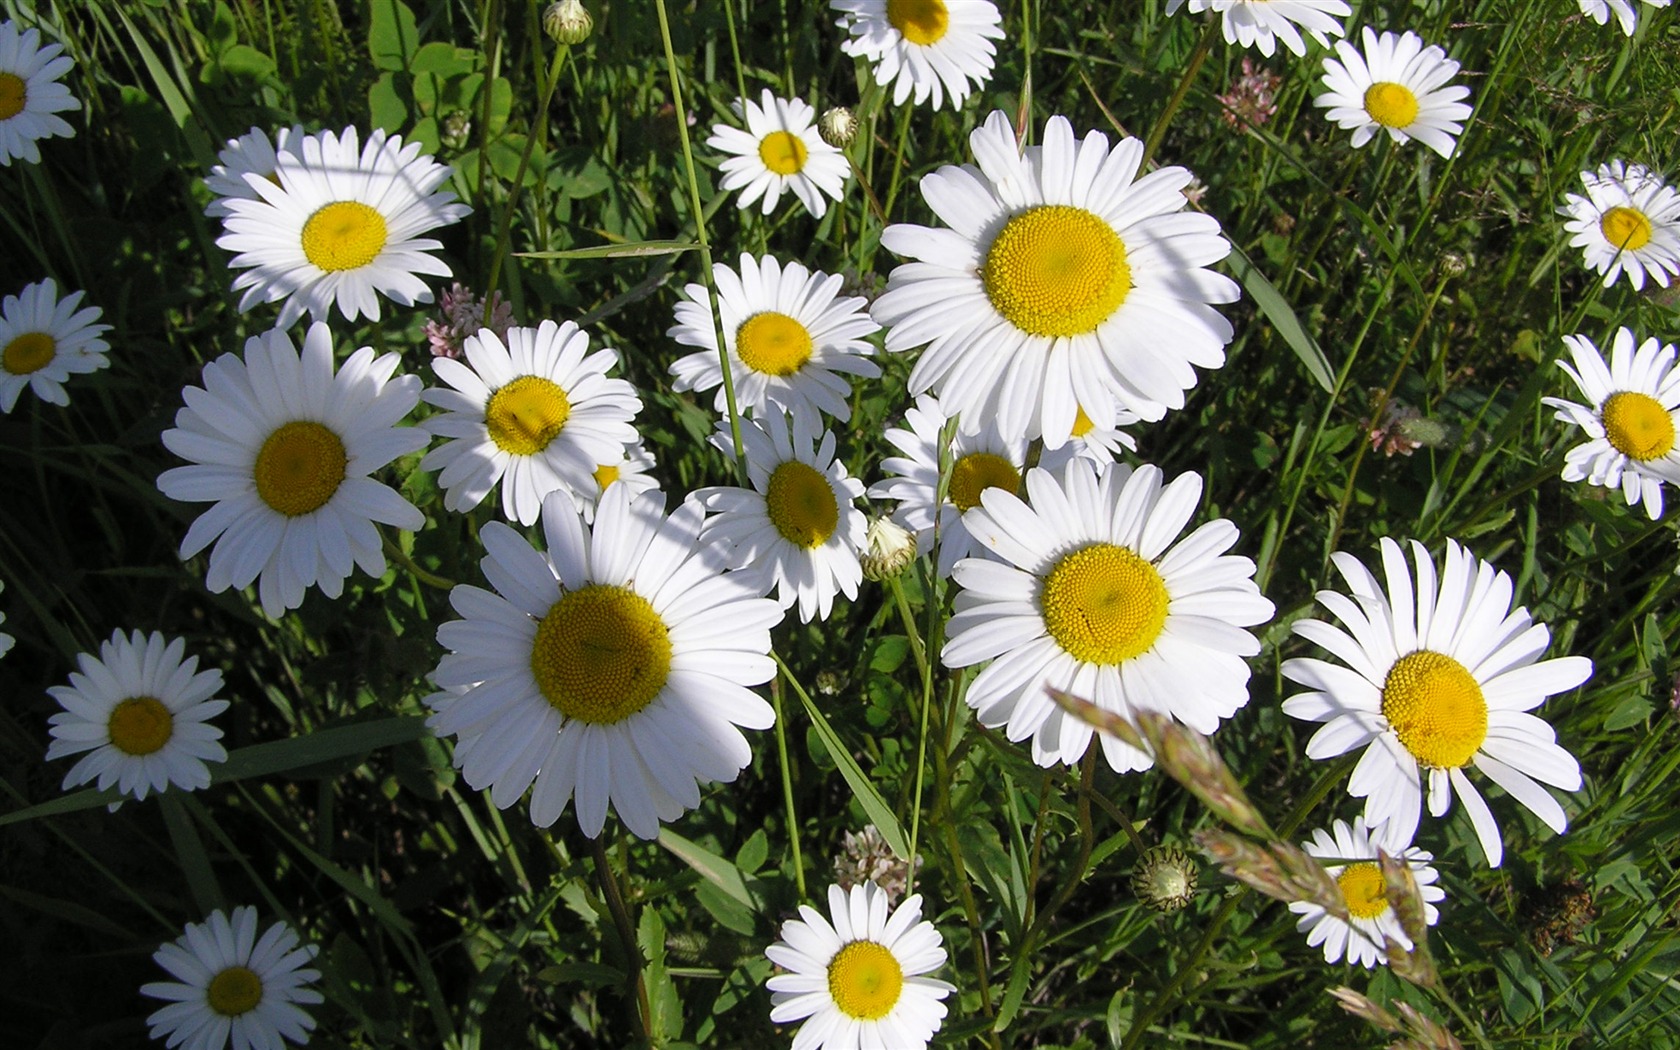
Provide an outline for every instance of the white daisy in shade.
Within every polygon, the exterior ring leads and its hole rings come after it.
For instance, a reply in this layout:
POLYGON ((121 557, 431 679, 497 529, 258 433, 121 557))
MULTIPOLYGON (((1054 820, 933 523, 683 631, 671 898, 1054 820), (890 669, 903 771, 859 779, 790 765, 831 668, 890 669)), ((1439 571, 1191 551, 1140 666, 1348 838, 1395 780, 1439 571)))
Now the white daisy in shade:
POLYGON ((1643 289, 1646 277, 1667 288, 1671 274, 1680 274, 1680 193, 1644 166, 1616 161, 1601 165, 1595 172, 1580 173, 1587 195, 1567 194, 1559 213, 1568 217, 1565 228, 1571 235, 1570 246, 1582 248, 1585 264, 1603 275, 1604 286, 1611 286, 1624 271, 1635 289, 1643 289))
MULTIPOLYGON (((1277 40, 1281 39, 1286 47, 1299 57, 1305 55, 1306 47, 1299 30, 1303 29, 1321 45, 1329 46, 1328 36, 1343 36, 1344 30, 1339 18, 1352 12, 1345 0, 1189 0, 1188 10, 1192 13, 1211 11, 1222 14, 1222 34, 1226 42, 1257 48, 1267 57, 1274 54, 1277 40)), ((1166 14, 1171 15, 1184 6, 1185 0, 1167 0, 1166 14)))
POLYGON ((277 325, 284 329, 306 312, 323 321, 336 303, 345 319, 380 319, 379 293, 403 306, 432 302, 432 293, 418 275, 451 276, 450 266, 430 254, 443 244, 420 235, 455 222, 472 211, 449 191, 437 189, 451 176, 451 169, 420 153, 421 147, 376 129, 362 146, 356 128, 346 128, 340 135, 327 131, 301 138, 292 149, 278 151, 275 179, 246 180, 259 199, 226 198, 225 233, 216 244, 235 254, 230 268, 247 270, 233 281, 233 291, 245 290, 239 309, 284 299, 277 325))
POLYGON ((203 211, 206 216, 224 217, 232 213, 227 201, 234 199, 257 201, 261 199, 259 192, 251 186, 246 177, 253 176, 278 184, 277 170, 281 153, 298 154, 298 145, 306 134, 301 124, 278 129, 272 140, 262 128, 253 127, 244 135, 228 141, 218 155, 219 163, 211 168, 210 175, 202 181, 215 197, 203 211))
POLYGON ((1069 441, 1058 449, 1043 451, 1037 465, 1045 469, 1057 471, 1071 458, 1084 458, 1100 465, 1113 462, 1122 450, 1135 452, 1137 448, 1136 438, 1118 428, 1139 421, 1135 414, 1122 408, 1104 417, 1109 420, 1108 425, 1098 425, 1082 408, 1076 417, 1069 441))
POLYGON ((595 509, 602 494, 613 485, 624 485, 632 497, 660 488, 658 479, 649 473, 656 464, 655 457, 646 450, 639 438, 634 442, 626 445, 616 457, 597 464, 592 475, 592 484, 573 493, 577 505, 586 523, 593 523, 595 509))
POLYGON ((103 312, 97 306, 78 310, 84 294, 79 290, 59 299, 55 282, 50 278, 24 288, 17 296, 7 296, 0 304, 0 410, 10 414, 25 387, 31 388, 40 399, 63 407, 69 400, 62 384, 72 375, 90 373, 109 366, 109 345, 102 337, 112 326, 96 322, 103 312))
POLYGON ((0 165, 9 166, 15 157, 30 163, 41 162, 36 140, 52 137, 73 137, 76 131, 56 113, 81 109, 80 103, 59 80, 74 65, 70 58, 62 55, 62 47, 57 42, 41 46, 39 30, 32 28, 21 30, 13 20, 0 21, 0 165))
POLYGON ((1680 485, 1680 451, 1676 447, 1676 430, 1680 423, 1680 370, 1675 369, 1676 347, 1649 337, 1635 350, 1633 333, 1623 326, 1613 339, 1609 364, 1588 337, 1577 335, 1563 337, 1575 363, 1557 362, 1588 400, 1586 404, 1546 396, 1542 402, 1557 409, 1556 418, 1581 428, 1591 440, 1568 451, 1561 478, 1566 481, 1586 480, 1592 485, 1610 488, 1620 487, 1629 507, 1642 503, 1650 520, 1656 520, 1663 512, 1662 482, 1680 485))
POLYGON ((772 993, 771 1021, 780 1024, 804 1020, 793 1039, 792 1050, 862 1050, 866 1048, 924 1050, 948 1013, 943 1000, 957 989, 941 979, 924 976, 942 967, 947 959, 941 936, 931 923, 921 920, 922 898, 916 893, 892 909, 887 892, 873 882, 861 882, 847 891, 836 885, 828 890, 829 918, 810 905, 799 905, 800 918, 783 922, 778 941, 766 949, 766 956, 785 972, 771 977, 766 985, 772 993))
MULTIPOLYGON (((1632 36, 1636 28, 1638 16, 1632 0, 1578 0, 1579 8, 1583 15, 1589 17, 1599 25, 1607 24, 1612 13, 1614 13, 1625 35, 1632 36)), ((1671 0, 1642 0, 1646 4, 1656 9, 1670 6, 1671 0)))
MULTIPOLYGON (((880 368, 869 358, 875 348, 864 338, 881 328, 866 312, 867 300, 860 297, 837 298, 842 277, 808 270, 798 262, 781 263, 771 256, 756 259, 743 253, 739 273, 720 263, 713 267, 737 407, 757 413, 772 407, 802 418, 813 432, 822 428, 820 412, 842 421, 850 419, 850 377, 879 378, 880 368)), ((690 284, 686 289, 688 299, 675 305, 676 325, 666 333, 683 345, 703 348, 672 363, 675 391, 718 389, 713 408, 721 414, 728 411, 709 293, 703 284, 690 284)))
POLYGON ((308 329, 301 356, 284 330, 273 330, 247 340, 244 360, 228 353, 204 366, 204 387, 185 387, 175 428, 162 433, 163 444, 192 465, 169 469, 157 478, 160 491, 174 500, 215 503, 188 530, 179 555, 187 559, 213 543, 205 585, 213 593, 257 581, 262 609, 273 618, 302 603, 306 588, 316 585, 330 598, 337 598, 354 565, 377 579, 387 566, 375 521, 409 531, 420 529, 425 517, 393 489, 367 476, 396 458, 424 447, 430 436, 422 429, 396 426, 418 402, 421 381, 412 375, 392 377, 400 361, 397 352, 376 356, 371 346, 358 349, 335 374, 331 336, 326 324, 317 322, 308 329))
POLYGON ((494 805, 507 809, 531 787, 530 817, 538 827, 553 825, 573 797, 583 834, 599 836, 610 804, 626 827, 643 839, 658 836, 659 825, 700 804, 699 783, 733 781, 752 755, 741 729, 766 729, 775 721, 772 708, 748 688, 773 678, 769 629, 782 619, 780 609, 719 568, 696 542, 704 512, 691 500, 666 518, 662 493, 631 494, 626 486, 612 485, 603 493, 589 532, 566 496, 557 492, 546 499, 541 521, 549 552, 546 557, 506 524, 490 522, 479 533, 489 555, 480 564, 494 592, 468 585, 455 586, 449 600, 462 618, 440 626, 437 640, 449 650, 431 677, 444 690, 426 699, 436 712, 428 722, 439 735, 457 735, 454 759, 470 786, 489 790, 494 805))
POLYGON ((48 691, 64 710, 50 718, 52 741, 45 756, 49 760, 86 753, 64 777, 65 790, 96 780, 101 791, 115 785, 120 792, 140 799, 173 785, 188 791, 207 787, 212 780, 206 762, 222 763, 228 757, 220 741, 222 730, 207 723, 230 705, 226 700, 212 698, 223 686, 220 670, 197 671, 197 656, 183 658, 185 645, 182 639, 166 640, 161 633, 125 635, 119 630, 101 646, 99 656, 81 652, 77 658, 79 672, 71 672, 69 686, 52 686, 48 691))
POLYGON ((1213 217, 1184 211, 1190 172, 1173 166, 1137 178, 1144 145, 1129 136, 1111 151, 1106 136, 1094 131, 1077 142, 1065 117, 1051 117, 1039 146, 1019 148, 1008 116, 997 110, 969 138, 978 166, 943 166, 919 183, 930 208, 950 229, 899 224, 883 231, 882 246, 916 261, 895 268, 871 315, 889 327, 886 349, 897 352, 928 344, 909 377, 912 394, 932 389, 970 433, 995 420, 1004 434, 1042 439, 1051 450, 1067 442, 1081 408, 1097 419, 1116 403, 1152 422, 1184 404, 1184 393, 1198 381, 1193 366, 1220 368, 1233 326, 1209 304, 1236 301, 1240 289, 1231 279, 1203 268, 1231 251, 1213 217))
POLYGON ((230 1043, 235 1050, 281 1050, 283 1040, 298 1044, 307 1043, 317 1022, 299 1004, 323 1003, 323 996, 311 986, 322 975, 308 965, 320 951, 315 944, 301 944, 298 932, 282 921, 257 934, 257 909, 246 905, 234 909, 231 918, 219 909, 211 913, 204 923, 189 923, 180 939, 162 945, 152 958, 176 980, 147 983, 140 988, 141 995, 170 1002, 148 1016, 151 1039, 165 1039, 168 1047, 186 1046, 188 1050, 219 1050, 230 1043))
POLYGON ((537 520, 544 498, 553 491, 581 494, 595 485, 593 474, 600 464, 617 461, 636 434, 631 421, 642 405, 630 383, 606 374, 618 364, 618 352, 607 348, 588 355, 589 337, 573 323, 544 320, 538 328, 510 327, 505 343, 487 328, 463 341, 465 362, 446 357, 433 358, 433 370, 449 387, 428 388, 420 397, 446 411, 423 420, 420 427, 448 441, 421 460, 422 469, 439 471, 446 509, 459 512, 471 511, 499 482, 503 515, 528 526, 537 520))
POLYGON ((1362 817, 1356 817, 1351 825, 1339 819, 1334 821, 1331 830, 1319 829, 1302 845, 1307 853, 1326 862, 1327 871, 1335 879, 1351 918, 1351 923, 1328 913, 1320 904, 1303 901, 1289 903, 1289 910, 1302 916, 1296 927, 1307 934, 1308 946, 1323 946, 1326 963, 1336 963, 1346 956, 1348 962, 1369 969, 1386 962, 1387 945, 1393 941, 1409 951, 1414 947, 1388 901, 1385 879, 1378 861, 1378 847, 1407 864, 1421 894, 1426 925, 1436 925, 1440 913, 1434 904, 1445 898, 1444 890, 1436 884, 1440 875, 1429 865, 1433 854, 1413 846, 1398 848, 1379 835, 1373 836, 1362 817))
MULTIPOLYGON (((984 726, 1006 726, 1010 740, 1032 739, 1032 756, 1039 765, 1074 764, 1086 753, 1094 730, 1054 705, 1045 687, 1068 691, 1122 717, 1140 709, 1168 714, 1206 735, 1248 702, 1248 657, 1260 652, 1259 641, 1245 628, 1267 621, 1275 611, 1253 583, 1254 562, 1224 553, 1240 538, 1236 526, 1224 518, 1208 522, 1180 540, 1201 496, 1202 478, 1190 471, 1164 485, 1160 469, 1074 460, 1059 475, 1037 468, 1026 473, 1027 501, 996 487, 982 492, 981 506, 964 515, 969 532, 1003 562, 967 558, 954 569, 959 590, 941 659, 953 669, 992 661, 972 682, 965 697, 984 726)), ((1104 754, 1116 772, 1147 768, 1152 759, 1109 734, 1100 735, 1104 754)))
POLYGON ((737 116, 745 116, 746 130, 726 124, 715 124, 707 146, 731 155, 720 164, 724 176, 718 186, 725 191, 741 190, 737 206, 744 210, 762 198, 761 212, 769 216, 784 192, 790 189, 812 215, 819 218, 825 214, 829 198, 840 200, 850 167, 842 152, 822 139, 814 122, 815 110, 801 99, 781 99, 764 89, 761 104, 738 98, 732 107, 737 116))
POLYGON ((1459 71, 1459 63, 1446 57, 1440 46, 1424 47, 1422 40, 1411 32, 1377 34, 1367 27, 1362 29, 1363 53, 1349 41, 1338 41, 1335 46, 1337 58, 1324 58, 1326 92, 1314 98, 1314 106, 1327 109, 1327 117, 1341 128, 1353 131, 1352 146, 1361 147, 1380 131, 1386 131, 1396 143, 1415 139, 1444 157, 1450 157, 1473 107, 1463 101, 1471 91, 1464 85, 1444 86, 1459 71))
MULTIPOLYGON (((740 424, 751 488, 725 487, 702 489, 694 494, 711 514, 700 538, 730 570, 758 585, 760 594, 774 589, 783 609, 797 602, 802 622, 827 618, 837 593, 854 599, 863 574, 859 556, 866 542, 867 520, 854 501, 863 494, 862 482, 849 477, 844 463, 835 457, 836 439, 831 431, 823 431, 819 440, 805 422, 774 412, 740 424)), ((727 452, 732 449, 728 423, 721 423, 717 444, 727 452)))
POLYGON ((1358 559, 1341 551, 1332 556, 1353 596, 1323 589, 1316 597, 1344 626, 1308 619, 1295 621, 1292 631, 1330 651, 1347 666, 1311 658, 1290 659, 1281 666, 1285 677, 1312 690, 1286 699, 1282 710, 1295 718, 1326 723, 1307 744, 1308 757, 1323 760, 1365 747, 1348 786, 1351 795, 1366 798, 1365 820, 1389 842, 1412 842, 1426 793, 1431 816, 1444 816, 1455 793, 1462 800, 1491 867, 1500 865, 1504 849, 1492 813, 1464 770, 1472 764, 1559 834, 1568 824, 1564 810, 1536 780, 1572 792, 1582 785, 1577 761, 1556 743, 1552 727, 1529 712, 1546 698, 1581 685, 1592 673, 1591 660, 1576 656, 1539 660, 1550 639, 1546 626, 1532 622, 1525 607, 1513 607, 1513 579, 1449 539, 1444 572, 1439 575, 1425 547, 1414 541, 1415 582, 1398 543, 1386 537, 1380 542, 1387 591, 1358 559))
POLYGON ((842 50, 872 63, 876 84, 892 86, 892 101, 895 106, 910 100, 918 106, 931 97, 935 111, 947 101, 957 110, 972 91, 983 86, 991 79, 995 50, 992 41, 1005 37, 997 7, 989 0, 830 0, 830 8, 843 15, 836 24, 849 33, 842 50))

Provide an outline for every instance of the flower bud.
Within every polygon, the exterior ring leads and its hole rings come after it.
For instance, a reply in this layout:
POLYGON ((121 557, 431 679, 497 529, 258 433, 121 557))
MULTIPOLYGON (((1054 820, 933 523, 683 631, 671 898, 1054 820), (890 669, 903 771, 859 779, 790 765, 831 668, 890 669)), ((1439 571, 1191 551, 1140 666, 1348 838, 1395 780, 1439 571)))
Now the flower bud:
POLYGON ((548 35, 558 43, 570 46, 582 44, 591 34, 593 21, 580 0, 559 0, 548 7, 543 17, 543 26, 548 35))
POLYGON ((888 518, 882 517, 872 522, 868 528, 865 551, 860 559, 863 573, 869 579, 877 582, 897 577, 916 555, 916 543, 911 533, 888 518))
POLYGON ((818 128, 821 138, 830 145, 838 149, 845 149, 855 139, 858 129, 858 122, 851 110, 845 107, 832 107, 824 112, 819 119, 818 128))

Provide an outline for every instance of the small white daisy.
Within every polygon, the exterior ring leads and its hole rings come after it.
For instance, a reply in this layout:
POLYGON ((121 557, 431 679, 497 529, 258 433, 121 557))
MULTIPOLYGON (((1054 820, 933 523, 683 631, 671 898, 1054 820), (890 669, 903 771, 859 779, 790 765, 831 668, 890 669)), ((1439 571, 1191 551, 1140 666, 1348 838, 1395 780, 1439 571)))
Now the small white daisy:
MULTIPOLYGON (((1635 31, 1638 16, 1631 0, 1578 0, 1579 9, 1583 15, 1591 18, 1599 25, 1606 25, 1613 11, 1625 35, 1632 36, 1635 31)), ((1648 5, 1655 8, 1668 7, 1673 0, 1642 0, 1648 5)))
POLYGON ((765 950, 768 959, 788 972, 772 976, 766 984, 772 994, 771 1020, 778 1024, 804 1020, 793 1039, 792 1050, 862 1050, 866 1048, 924 1050, 948 1012, 942 1001, 956 989, 952 984, 927 976, 947 962, 941 936, 931 922, 921 921, 921 896, 913 894, 893 910, 887 892, 873 882, 862 882, 847 891, 836 885, 828 890, 829 918, 809 905, 799 905, 800 918, 784 921, 778 941, 765 950))
POLYGON ((850 166, 840 151, 823 140, 814 124, 815 110, 801 99, 781 99, 764 89, 761 105, 739 98, 731 106, 738 116, 744 115, 747 125, 745 131, 727 124, 715 124, 707 146, 731 155, 720 164, 724 176, 718 186, 725 191, 742 190, 736 204, 744 210, 762 198, 761 213, 770 215, 784 191, 791 190, 811 215, 820 218, 825 214, 829 198, 840 201, 850 166))
POLYGON ((593 524, 595 510, 601 495, 613 485, 622 484, 632 497, 661 488, 658 479, 649 473, 656 465, 655 457, 646 450, 639 439, 626 445, 617 457, 597 464, 592 475, 592 484, 572 494, 586 524, 593 524))
MULTIPOLYGON (((1320 45, 1329 46, 1328 36, 1343 36, 1344 30, 1339 18, 1352 12, 1345 0, 1189 0, 1189 11, 1193 14, 1212 10, 1222 15, 1222 34, 1226 42, 1257 48, 1267 57, 1274 55, 1276 40, 1281 39, 1288 49, 1298 56, 1305 56, 1306 45, 1296 27, 1306 30, 1320 45)), ((1184 6, 1185 0, 1168 0, 1166 12, 1170 16, 1184 6)))
POLYGON ((892 102, 896 107, 910 99, 918 106, 931 97, 933 109, 939 110, 948 98, 953 109, 960 109, 968 94, 990 82, 996 49, 991 41, 1005 38, 1000 14, 992 0, 830 0, 830 8, 842 15, 836 24, 849 33, 841 50, 872 63, 876 84, 892 86, 892 102))
POLYGON ((403 306, 432 302, 432 292, 416 274, 451 276, 450 266, 430 254, 443 244, 420 235, 458 220, 472 211, 449 191, 437 189, 451 176, 451 169, 420 153, 421 147, 375 129, 361 147, 355 127, 337 134, 328 131, 304 137, 291 149, 278 152, 275 179, 246 180, 260 199, 226 198, 225 233, 216 244, 236 254, 230 268, 246 270, 233 281, 233 291, 245 290, 239 310, 285 298, 277 324, 284 329, 307 312, 316 320, 325 320, 335 303, 348 320, 381 318, 377 292, 403 306))
POLYGON ((1322 589, 1316 597, 1344 626, 1306 618, 1293 623, 1293 632, 1329 650, 1348 666, 1311 658, 1290 659, 1282 665, 1283 676, 1312 690, 1286 699, 1282 710, 1295 718, 1326 723, 1307 744, 1307 756, 1322 761, 1365 746, 1348 786, 1351 796, 1367 798, 1364 819, 1390 842, 1412 842, 1426 793, 1431 816, 1444 816, 1455 793, 1462 800, 1491 867, 1500 865, 1504 849, 1490 809, 1464 772, 1472 764, 1559 834, 1568 825, 1564 810, 1535 780, 1572 792, 1582 786, 1578 762, 1556 743, 1552 727, 1529 712, 1549 696, 1577 687, 1592 674, 1592 661, 1578 655, 1539 660, 1550 639, 1546 626, 1533 623, 1525 607, 1513 607, 1513 579, 1449 539, 1444 572, 1439 576, 1427 550, 1414 540, 1415 585, 1399 544, 1386 536, 1380 543, 1387 591, 1358 559, 1341 551, 1332 556, 1353 596, 1322 589))
POLYGON ((1647 168, 1616 160, 1600 166, 1596 171, 1580 173, 1587 195, 1566 194, 1566 204, 1557 210, 1568 218, 1565 229, 1572 235, 1569 245, 1582 248, 1585 264, 1602 274, 1605 287, 1611 286, 1624 271, 1635 289, 1643 289, 1646 277, 1667 288, 1671 274, 1680 274, 1680 193, 1647 168))
POLYGON ((354 565, 378 579, 387 565, 375 521, 409 531, 420 529, 425 517, 397 492, 367 475, 393 460, 424 447, 430 436, 422 429, 396 426, 418 402, 420 379, 407 375, 392 377, 400 361, 395 351, 376 357, 371 346, 358 349, 335 374, 331 336, 326 324, 317 322, 308 329, 301 356, 284 330, 275 329, 247 340, 244 360, 227 353, 203 367, 204 387, 185 387, 175 428, 162 433, 163 444, 192 465, 169 469, 158 477, 159 490, 174 500, 215 503, 188 530, 179 554, 187 559, 214 542, 205 584, 211 592, 245 587, 260 576, 259 595, 264 612, 273 618, 302 603, 306 589, 317 584, 328 597, 337 598, 354 565))
MULTIPOLYGON (((1249 627, 1270 619, 1275 609, 1253 583, 1254 564, 1249 558, 1223 554, 1240 538, 1236 526, 1224 518, 1209 522, 1179 540, 1202 495, 1202 478, 1190 471, 1164 485, 1160 469, 1073 459, 1059 475, 1037 468, 1026 473, 1027 501, 999 488, 987 489, 963 520, 970 533, 1004 563, 973 558, 957 563, 954 576, 960 587, 941 659, 953 669, 991 660, 970 685, 965 698, 986 727, 1006 726, 1010 740, 1032 739, 1032 758, 1042 766, 1077 763, 1091 744, 1092 727, 1055 706, 1045 687, 1064 689, 1120 716, 1143 710, 1165 713, 1206 735, 1248 702, 1248 658, 1261 650, 1249 627)), ((1100 735, 1104 754, 1115 771, 1149 768, 1151 758, 1108 734, 1100 735)))
POLYGON ((1303 901, 1289 903, 1289 911, 1302 915, 1296 929, 1307 934, 1308 946, 1323 946, 1326 963, 1336 963, 1346 956, 1349 962, 1370 969, 1385 962, 1388 942, 1396 942, 1408 951, 1414 947, 1387 899, 1386 883, 1377 856, 1379 847, 1407 864, 1420 890, 1426 925, 1436 925, 1440 913, 1434 904, 1445 898, 1445 891, 1436 884, 1440 874, 1429 864, 1433 855, 1414 846, 1400 848, 1372 834, 1362 817, 1356 817, 1351 825, 1336 819, 1329 831, 1318 829, 1302 846, 1311 856, 1327 861, 1326 868, 1338 885, 1352 922, 1342 920, 1315 903, 1303 901))
POLYGON ((444 507, 457 513, 472 510, 500 482, 503 515, 526 526, 536 522, 546 495, 561 490, 575 497, 595 487, 594 471, 603 463, 614 462, 637 436, 631 421, 642 405, 630 383, 606 374, 618 364, 618 352, 607 347, 587 356, 589 336, 572 322, 543 321, 538 328, 510 327, 505 343, 487 328, 464 340, 465 363, 448 357, 433 358, 433 370, 450 388, 427 388, 420 397, 445 412, 423 420, 420 427, 448 441, 421 460, 422 470, 441 470, 438 483, 445 488, 444 507))
POLYGON ((1439 46, 1424 47, 1422 40, 1410 31, 1397 35, 1387 31, 1379 36, 1368 27, 1362 28, 1363 53, 1349 41, 1338 41, 1334 47, 1338 58, 1325 58, 1323 82, 1328 91, 1314 98, 1314 106, 1328 109, 1327 117, 1344 130, 1353 130, 1352 145, 1360 148, 1382 129, 1397 143, 1415 139, 1444 157, 1450 157, 1473 107, 1463 101, 1471 91, 1464 85, 1442 86, 1459 71, 1459 62, 1448 58, 1439 46))
POLYGON ((279 128, 273 139, 261 128, 253 127, 245 135, 229 140, 218 156, 219 163, 211 168, 211 174, 202 181, 215 197, 205 208, 204 215, 212 217, 224 217, 232 213, 227 202, 232 199, 259 201, 261 196, 247 181, 247 176, 254 176, 274 183, 278 182, 277 170, 281 153, 297 154, 299 145, 306 133, 301 125, 279 128))
POLYGON ((41 46, 39 30, 32 28, 21 30, 14 21, 0 21, 0 165, 9 166, 15 157, 34 164, 41 162, 36 140, 52 137, 73 137, 76 131, 56 113, 81 109, 80 103, 59 80, 74 65, 70 58, 62 55, 62 47, 57 42, 41 46))
POLYGON ((170 1002, 148 1016, 151 1039, 166 1039, 166 1047, 186 1046, 188 1050, 219 1050, 230 1043, 235 1050, 281 1050, 283 1040, 298 1044, 307 1043, 317 1022, 298 1004, 320 1004, 324 996, 309 986, 322 975, 306 965, 318 955, 318 945, 301 943, 298 933, 284 922, 277 922, 257 936, 257 910, 251 906, 235 907, 231 918, 220 910, 213 911, 203 924, 188 923, 182 937, 161 946, 152 958, 176 980, 147 983, 140 988, 141 995, 170 1002))
POLYGON ((96 322, 103 312, 96 306, 77 311, 84 294, 79 290, 59 299, 55 282, 50 278, 24 288, 17 296, 7 296, 0 304, 0 411, 10 414, 26 385, 43 401, 62 406, 70 401, 62 385, 71 375, 89 373, 109 366, 109 344, 101 337, 112 326, 96 322))
MULTIPOLYGON (((865 338, 881 327, 866 314, 867 300, 860 297, 837 298, 843 278, 807 269, 800 263, 741 255, 739 274, 720 262, 713 269, 728 352, 736 405, 743 411, 781 410, 803 418, 811 431, 822 429, 821 412, 843 421, 850 419, 850 377, 879 378, 880 368, 868 358, 875 349, 865 338)), ((723 415, 727 407, 709 292, 703 284, 690 284, 686 289, 688 299, 675 305, 676 325, 666 332, 683 345, 703 348, 672 363, 675 391, 718 389, 713 408, 723 415)))
POLYGON ((1136 438, 1118 428, 1137 422, 1139 417, 1123 408, 1118 409, 1104 417, 1110 420, 1107 425, 1098 425, 1082 408, 1077 415, 1068 442, 1057 449, 1043 451, 1037 465, 1045 469, 1059 471, 1071 458, 1084 458, 1098 464, 1113 463, 1122 450, 1135 452, 1137 448, 1136 438))
POLYGON ((91 751, 71 768, 62 785, 67 789, 96 780, 101 791, 115 784, 121 793, 140 799, 173 785, 188 791, 206 788, 212 779, 205 763, 226 761, 221 729, 207 723, 229 706, 228 700, 211 699, 223 686, 220 670, 197 671, 197 656, 183 658, 185 645, 182 639, 166 640, 161 633, 124 635, 120 630, 101 645, 99 657, 83 652, 76 657, 80 671, 71 673, 69 686, 52 686, 48 691, 64 710, 50 718, 52 741, 45 757, 50 760, 91 751))

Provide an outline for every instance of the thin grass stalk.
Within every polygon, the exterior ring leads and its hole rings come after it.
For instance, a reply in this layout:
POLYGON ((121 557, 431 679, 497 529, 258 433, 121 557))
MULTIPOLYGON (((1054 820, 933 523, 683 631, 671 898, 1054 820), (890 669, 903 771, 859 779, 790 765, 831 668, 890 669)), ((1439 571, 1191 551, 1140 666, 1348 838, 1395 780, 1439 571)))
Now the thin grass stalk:
POLYGON ((1170 98, 1165 109, 1152 127, 1145 145, 1139 171, 1146 171, 1173 119, 1182 104, 1211 49, 1218 29, 1218 24, 1214 19, 1209 19, 1174 92, 1170 98))
POLYGON ((770 685, 775 718, 775 730, 778 762, 782 785, 791 856, 798 895, 801 900, 809 899, 806 883, 800 841, 800 826, 792 785, 791 766, 785 731, 786 723, 780 677, 788 671, 783 664, 770 685))
MULTIPOLYGON (((490 296, 495 292, 501 268, 508 252, 511 224, 518 205, 523 183, 536 142, 546 136, 550 107, 560 75, 571 50, 569 45, 559 44, 551 61, 547 77, 542 86, 536 119, 529 131, 503 208, 484 295, 488 309, 490 296)), ((487 80, 483 90, 489 93, 491 86, 487 80)))

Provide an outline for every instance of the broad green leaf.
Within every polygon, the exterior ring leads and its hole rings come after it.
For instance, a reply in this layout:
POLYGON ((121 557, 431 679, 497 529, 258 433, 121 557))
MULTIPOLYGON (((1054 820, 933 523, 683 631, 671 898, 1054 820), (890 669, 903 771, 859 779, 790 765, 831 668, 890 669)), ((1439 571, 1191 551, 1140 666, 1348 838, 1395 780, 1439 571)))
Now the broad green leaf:
POLYGON ((1234 247, 1227 261, 1233 274, 1253 298, 1257 307, 1296 354, 1319 385, 1327 391, 1333 391, 1335 384, 1334 374, 1326 357, 1277 288, 1255 266, 1251 259, 1239 248, 1234 247))
POLYGON ((806 692, 796 686, 795 691, 803 703, 817 733, 855 797, 895 854, 903 860, 909 857, 909 845, 903 829, 891 808, 853 758, 850 751, 806 692))
POLYGON ((666 827, 661 827, 659 843, 731 898, 747 908, 756 912, 757 906, 746 886, 740 870, 732 863, 702 846, 683 837, 666 827))
POLYGON ((393 71, 406 69, 418 46, 419 37, 415 17, 411 9, 401 0, 371 0, 369 7, 370 22, 368 44, 370 54, 376 67, 393 71))

